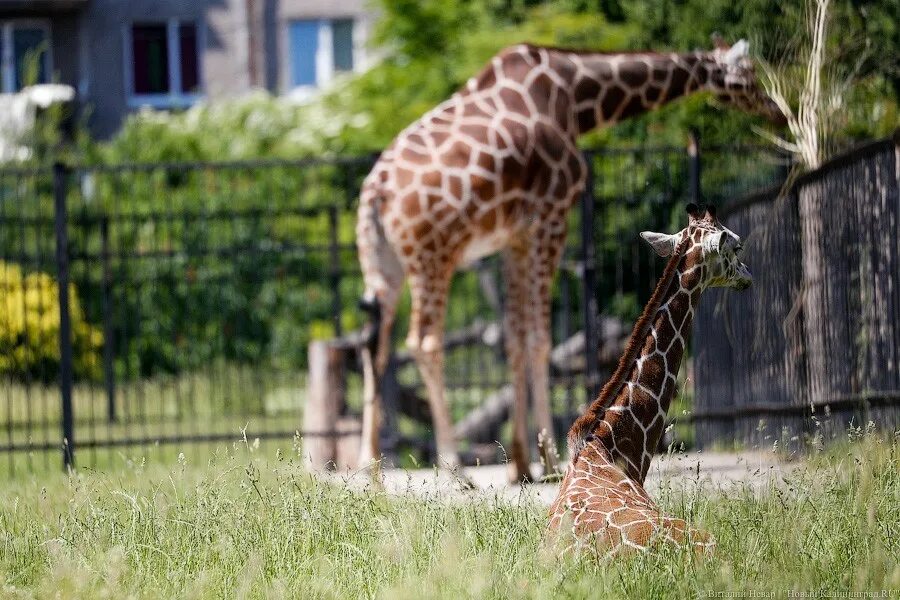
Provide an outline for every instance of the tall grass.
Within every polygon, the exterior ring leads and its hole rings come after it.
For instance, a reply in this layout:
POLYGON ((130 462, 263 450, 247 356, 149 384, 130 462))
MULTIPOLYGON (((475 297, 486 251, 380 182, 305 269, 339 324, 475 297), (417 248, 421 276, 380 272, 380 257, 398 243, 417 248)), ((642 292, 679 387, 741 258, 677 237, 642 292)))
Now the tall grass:
POLYGON ((389 497, 377 491, 359 491, 318 481, 303 471, 293 451, 264 456, 249 443, 197 465, 181 457, 171 468, 135 466, 112 473, 88 472, 0 484, 0 597, 23 598, 67 597, 440 598, 644 597, 649 598, 708 597, 709 592, 773 592, 785 598, 787 590, 836 593, 900 588, 900 441, 868 435, 841 448, 814 457, 793 478, 773 483, 761 493, 747 489, 718 493, 683 484, 663 486, 660 500, 665 510, 708 528, 720 543, 714 556, 703 560, 683 549, 670 549, 599 563, 590 556, 554 556, 542 544, 547 509, 532 502, 526 489, 517 503, 479 496, 463 502, 437 498, 389 497))

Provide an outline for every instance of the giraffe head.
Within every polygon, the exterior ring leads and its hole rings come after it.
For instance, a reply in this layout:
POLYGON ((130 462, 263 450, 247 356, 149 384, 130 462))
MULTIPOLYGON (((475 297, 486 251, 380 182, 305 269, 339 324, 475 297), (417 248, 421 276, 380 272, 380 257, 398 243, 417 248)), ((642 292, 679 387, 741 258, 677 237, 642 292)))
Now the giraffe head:
POLYGON ((754 62, 749 55, 749 42, 743 39, 730 46, 714 34, 715 49, 709 54, 708 74, 706 86, 723 103, 734 106, 744 111, 759 114, 773 122, 782 125, 786 123, 786 118, 780 109, 764 90, 756 74, 754 62))
POLYGON ((684 270, 697 272, 700 276, 695 282, 702 287, 727 287, 739 290, 747 289, 752 284, 752 276, 749 269, 740 259, 742 248, 742 241, 740 237, 719 222, 712 206, 702 209, 690 203, 687 208, 689 222, 686 228, 676 234, 667 234, 645 231, 640 234, 651 246, 659 256, 668 257, 677 252, 685 257, 684 270))

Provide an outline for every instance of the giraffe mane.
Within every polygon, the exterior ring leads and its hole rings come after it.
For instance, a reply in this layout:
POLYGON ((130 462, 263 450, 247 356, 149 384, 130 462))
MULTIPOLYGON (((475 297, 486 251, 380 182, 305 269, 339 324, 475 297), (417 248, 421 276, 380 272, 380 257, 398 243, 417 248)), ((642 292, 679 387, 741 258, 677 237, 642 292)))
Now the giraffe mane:
POLYGON ((699 50, 701 51, 663 50, 644 49, 632 50, 603 50, 578 47, 570 47, 539 44, 527 42, 523 42, 522 45, 538 49, 543 49, 548 51, 584 55, 620 56, 639 56, 644 55, 667 56, 673 53, 686 56, 712 55, 711 51, 699 50))
MULTIPOLYGON (((602 56, 666 56, 674 53, 649 49, 643 50, 606 51, 586 48, 572 48, 532 43, 527 41, 505 47, 496 53, 493 58, 502 58, 515 54, 518 48, 525 47, 534 50, 544 50, 548 52, 570 54, 585 56, 593 55, 602 56)), ((463 93, 472 91, 469 81, 475 81, 474 89, 482 89, 484 84, 494 76, 494 65, 490 59, 470 80, 463 83, 457 91, 463 93)), ((684 59, 701 58, 705 56, 711 56, 711 52, 705 51, 683 52, 673 52, 684 59)))
POLYGON ((597 425, 606 410, 621 390, 626 377, 638 356, 645 340, 650 325, 662 302, 663 298, 671 285, 683 254, 692 238, 686 235, 679 243, 668 262, 650 299, 636 322, 624 352, 620 358, 615 371, 603 387, 597 397, 589 406, 583 415, 575 421, 568 433, 568 440, 572 461, 576 458, 577 453, 583 447, 583 443, 597 425))

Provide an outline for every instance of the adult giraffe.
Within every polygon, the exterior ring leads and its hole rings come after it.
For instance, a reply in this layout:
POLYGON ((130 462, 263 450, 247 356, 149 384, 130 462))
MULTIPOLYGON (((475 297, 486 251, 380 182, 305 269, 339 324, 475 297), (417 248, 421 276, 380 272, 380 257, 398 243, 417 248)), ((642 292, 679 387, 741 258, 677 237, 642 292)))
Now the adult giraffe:
POLYGON ((711 52, 606 54, 528 45, 515 46, 502 51, 465 87, 400 133, 380 157, 362 185, 358 214, 357 245, 365 282, 364 308, 370 311, 369 344, 363 349, 364 405, 360 465, 379 459, 380 381, 388 362, 391 328, 404 279, 409 279, 413 310, 406 344, 416 360, 428 392, 440 466, 455 467, 460 465, 449 410, 444 400, 443 357, 444 318, 451 277, 457 266, 502 249, 506 284, 505 346, 514 386, 511 480, 530 480, 527 417, 529 380, 544 467, 555 471, 556 457, 549 400, 550 287, 566 238, 566 213, 585 187, 586 164, 575 143, 578 136, 599 126, 607 126, 696 91, 709 90, 726 102, 780 119, 781 113, 758 86, 744 40, 729 48, 722 45, 711 52))
POLYGON ((656 539, 680 544, 686 541, 701 549, 709 549, 714 543, 706 533, 688 527, 683 520, 662 516, 642 486, 665 425, 665 417, 676 390, 676 380, 695 310, 703 291, 709 287, 729 287, 743 291, 753 283, 750 271, 740 260, 741 238, 719 223, 713 211, 688 205, 689 225, 677 234, 641 233, 659 255, 669 259, 657 286, 635 327, 615 372, 585 413, 575 421, 568 435, 570 463, 550 513, 549 531, 566 536, 569 546, 589 545, 610 555, 627 548, 644 549, 656 539))

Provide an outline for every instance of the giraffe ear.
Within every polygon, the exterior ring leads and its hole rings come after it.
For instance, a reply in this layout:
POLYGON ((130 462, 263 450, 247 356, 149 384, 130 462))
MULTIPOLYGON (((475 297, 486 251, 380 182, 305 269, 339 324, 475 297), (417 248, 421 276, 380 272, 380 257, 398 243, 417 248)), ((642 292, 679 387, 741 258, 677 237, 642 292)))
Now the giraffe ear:
POLYGON ((720 252, 722 249, 724 244, 728 238, 724 235, 724 231, 719 231, 706 236, 703 240, 702 245, 705 253, 720 252))
POLYGON ((749 55, 749 43, 747 40, 741 39, 733 45, 726 51, 723 59, 726 64, 731 65, 738 65, 743 58, 749 55))
POLYGON ((645 231, 640 234, 643 239, 648 242, 655 252, 661 257, 667 257, 673 254, 677 240, 677 235, 673 234, 666 234, 649 231, 645 231))

